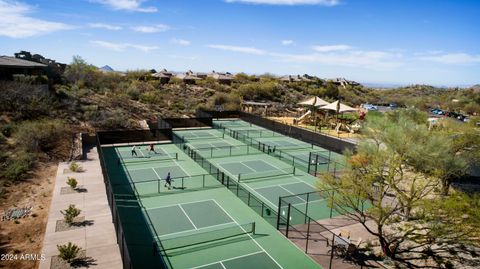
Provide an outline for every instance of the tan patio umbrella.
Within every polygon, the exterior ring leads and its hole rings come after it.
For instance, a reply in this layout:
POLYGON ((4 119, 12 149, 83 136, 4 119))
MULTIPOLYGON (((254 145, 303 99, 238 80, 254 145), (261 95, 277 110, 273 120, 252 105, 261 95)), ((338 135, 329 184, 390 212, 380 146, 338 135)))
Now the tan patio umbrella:
POLYGON ((304 101, 297 103, 300 105, 306 105, 310 106, 321 107, 329 104, 328 102, 316 96, 314 96, 304 101))
POLYGON ((337 113, 350 112, 357 111, 357 109, 341 103, 340 102, 339 100, 324 106, 320 107, 320 109, 327 110, 331 110, 339 112, 337 113))
POLYGON ((306 105, 311 107, 312 112, 314 115, 314 120, 315 132, 317 128, 316 113, 316 108, 324 106, 329 104, 328 102, 316 96, 314 96, 297 104, 302 105, 306 105))

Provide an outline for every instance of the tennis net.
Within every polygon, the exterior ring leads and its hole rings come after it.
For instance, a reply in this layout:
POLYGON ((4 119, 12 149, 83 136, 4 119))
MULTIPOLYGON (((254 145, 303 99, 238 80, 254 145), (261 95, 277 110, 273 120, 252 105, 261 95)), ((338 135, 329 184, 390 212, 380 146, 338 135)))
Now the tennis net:
POLYGON ((160 240, 164 249, 165 250, 169 250, 187 247, 206 243, 213 242, 238 236, 250 234, 255 234, 255 222, 249 222, 251 223, 241 224, 234 223, 230 224, 226 224, 225 227, 213 229, 198 230, 193 233, 188 234, 175 237, 168 238, 162 239, 160 235, 160 240))
POLYGON ((289 167, 289 168, 274 170, 269 171, 259 172, 244 174, 238 174, 238 182, 251 181, 251 180, 266 179, 273 177, 283 176, 290 175, 295 175, 295 167, 289 167))
POLYGON ((270 137, 274 137, 281 136, 281 135, 275 132, 267 130, 231 130, 232 136, 235 137, 236 137, 236 133, 243 135, 246 135, 247 137, 254 138, 270 137))
POLYGON ((224 121, 220 122, 213 122, 213 127, 219 129, 231 127, 236 127, 249 126, 253 126, 251 125, 253 124, 242 121, 224 121))
POLYGON ((183 141, 186 141, 203 140, 213 139, 224 138, 224 133, 219 133, 217 134, 206 135, 198 136, 184 136, 182 137, 183 141))
POLYGON ((198 153, 204 157, 210 158, 223 157, 234 156, 259 154, 262 153, 262 152, 255 148, 251 146, 247 145, 232 145, 232 146, 210 147, 194 148, 198 153))
POLYGON ((150 155, 134 157, 120 158, 118 158, 118 162, 117 160, 118 165, 134 164, 139 164, 143 163, 159 161, 178 160, 178 153, 171 153, 163 154, 157 153, 154 155, 150 155))

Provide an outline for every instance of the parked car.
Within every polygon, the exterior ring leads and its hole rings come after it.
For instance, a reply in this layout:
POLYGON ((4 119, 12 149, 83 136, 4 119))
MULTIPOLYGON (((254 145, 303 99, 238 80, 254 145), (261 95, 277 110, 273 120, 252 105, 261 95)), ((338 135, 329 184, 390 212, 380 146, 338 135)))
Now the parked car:
POLYGON ((368 104, 363 104, 363 108, 364 108, 370 111, 370 110, 374 110, 374 111, 378 110, 378 107, 372 104, 370 104, 366 103, 368 104))

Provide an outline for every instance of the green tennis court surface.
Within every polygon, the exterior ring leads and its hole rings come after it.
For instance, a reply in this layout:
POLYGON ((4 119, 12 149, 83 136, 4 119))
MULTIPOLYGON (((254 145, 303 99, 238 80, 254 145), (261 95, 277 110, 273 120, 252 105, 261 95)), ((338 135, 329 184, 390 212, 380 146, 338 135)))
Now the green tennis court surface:
MULTIPOLYGON (((265 203, 270 207, 277 210, 280 197, 317 191, 315 187, 317 178, 295 168, 287 163, 267 154, 248 154, 240 156, 229 155, 225 154, 222 158, 215 158, 211 153, 196 149, 199 154, 210 161, 218 169, 232 179, 241 184, 246 189, 265 203)), ((328 206, 328 201, 320 197, 315 199, 308 201, 310 214, 317 219, 322 219, 329 218, 331 210, 328 206)), ((307 201, 297 198, 293 198, 292 204, 296 207, 301 208, 306 207, 307 201)), ((216 140, 219 143, 225 140, 232 144, 231 137, 225 135, 225 138, 216 140)), ((272 137, 271 141, 283 141, 281 137, 272 137)), ((305 143, 294 141, 299 145, 309 145, 305 143)), ((305 152, 300 151, 300 153, 305 159, 305 152)), ((184 131, 176 131, 180 135, 184 131)), ((292 141, 291 137, 285 140, 292 141)), ((193 145, 187 145, 194 149, 193 145)), ((309 155, 311 151, 306 151, 309 155)), ((336 212, 332 215, 338 215, 336 212)), ((254 128, 255 126, 249 126, 254 128)))
MULTIPOLYGON (((135 268, 162 268, 164 260, 168 268, 295 268, 321 268, 317 264, 284 237, 272 226, 234 195, 218 181, 215 175, 210 175, 179 148, 172 144, 158 144, 154 146, 157 153, 150 153, 146 147, 137 150, 138 157, 131 157, 131 147, 105 147, 104 152, 108 174, 115 194, 115 198, 131 259, 135 268), (165 179, 169 172, 173 181, 171 186, 167 185, 165 179), (160 156, 176 156, 176 158, 160 158, 160 156)), ((216 137, 214 142, 210 139, 193 139, 192 146, 216 143, 219 149, 226 144, 241 148, 243 144, 233 139, 216 137)), ((268 162, 247 162, 246 165, 257 171, 263 169, 277 169, 268 162)), ((214 136, 217 130, 200 130, 202 138, 207 132, 214 136)), ((249 155, 233 156, 239 158, 263 155, 249 155)), ((190 136, 197 131, 188 130, 190 136)), ((214 158, 221 161, 225 158, 214 158)))

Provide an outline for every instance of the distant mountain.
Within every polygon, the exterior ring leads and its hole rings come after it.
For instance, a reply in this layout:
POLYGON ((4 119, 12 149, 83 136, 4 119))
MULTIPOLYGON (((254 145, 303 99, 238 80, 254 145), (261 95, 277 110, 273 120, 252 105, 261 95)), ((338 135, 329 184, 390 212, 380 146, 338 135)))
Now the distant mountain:
POLYGON ((114 72, 115 70, 109 66, 107 65, 104 66, 98 69, 105 72, 114 72))

